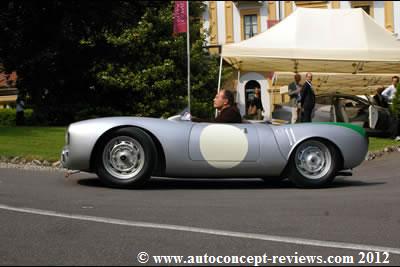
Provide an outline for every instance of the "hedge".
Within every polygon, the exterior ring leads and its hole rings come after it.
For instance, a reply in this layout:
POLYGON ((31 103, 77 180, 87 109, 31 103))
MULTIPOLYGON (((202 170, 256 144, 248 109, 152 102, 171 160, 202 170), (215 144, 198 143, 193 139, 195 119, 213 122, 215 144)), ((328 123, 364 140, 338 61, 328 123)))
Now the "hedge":
MULTIPOLYGON (((15 126, 16 124, 16 109, 0 109, 0 126, 15 126)), ((26 109, 25 111, 24 109, 25 125, 32 125, 34 124, 33 119, 33 110, 31 109, 26 109)))

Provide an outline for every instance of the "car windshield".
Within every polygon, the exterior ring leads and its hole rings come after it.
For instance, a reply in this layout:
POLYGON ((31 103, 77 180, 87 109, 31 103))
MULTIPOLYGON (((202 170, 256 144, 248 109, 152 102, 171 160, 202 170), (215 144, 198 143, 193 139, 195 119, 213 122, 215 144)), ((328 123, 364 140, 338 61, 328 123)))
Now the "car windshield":
POLYGON ((370 105, 370 103, 369 98, 364 96, 362 97, 354 95, 337 94, 335 95, 318 95, 316 98, 316 102, 319 104, 331 104, 331 97, 337 98, 341 98, 356 101, 361 102, 361 103, 366 105, 370 105))

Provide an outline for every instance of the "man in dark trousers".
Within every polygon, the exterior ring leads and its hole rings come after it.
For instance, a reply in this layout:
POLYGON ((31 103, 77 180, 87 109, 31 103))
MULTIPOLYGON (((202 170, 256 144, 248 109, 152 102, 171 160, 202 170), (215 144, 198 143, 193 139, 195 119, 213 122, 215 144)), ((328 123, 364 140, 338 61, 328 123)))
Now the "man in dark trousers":
POLYGON ((300 83, 301 79, 301 75, 297 73, 296 73, 294 77, 294 81, 290 84, 288 86, 288 94, 290 98, 290 105, 292 109, 292 113, 291 122, 293 124, 297 122, 299 117, 300 105, 300 94, 302 87, 300 83))
POLYGON ((21 96, 18 96, 16 102, 16 125, 19 126, 24 125, 24 112, 25 104, 21 96))
POLYGON ((313 110, 315 106, 315 96, 314 91, 312 87, 312 73, 308 72, 306 75, 306 80, 302 88, 301 93, 301 105, 302 111, 301 118, 301 122, 311 122, 311 118, 313 110))
POLYGON ((213 101, 214 108, 218 109, 218 115, 215 119, 211 120, 203 119, 192 117, 192 121, 197 122, 203 122, 226 123, 241 123, 242 121, 241 115, 239 110, 234 102, 234 96, 232 92, 228 90, 221 90, 215 97, 213 101))

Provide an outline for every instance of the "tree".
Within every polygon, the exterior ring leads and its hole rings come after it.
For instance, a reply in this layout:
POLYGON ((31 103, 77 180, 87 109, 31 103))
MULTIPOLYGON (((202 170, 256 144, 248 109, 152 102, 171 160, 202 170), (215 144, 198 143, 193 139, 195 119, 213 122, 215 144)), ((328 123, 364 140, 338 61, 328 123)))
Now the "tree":
POLYGON ((395 95, 392 101, 391 109, 393 116, 400 117, 400 82, 397 86, 395 95))
MULTIPOLYGON (((123 51, 122 55, 124 58, 107 59, 96 66, 97 79, 103 86, 121 88, 132 91, 135 109, 138 114, 146 116, 168 116, 175 113, 186 105, 186 84, 186 35, 182 34, 175 38, 171 36, 172 24, 172 6, 172 2, 165 7, 158 9, 148 9, 135 27, 127 29, 120 35, 107 35, 107 42, 117 51, 123 51), (132 58, 137 59, 132 62, 132 58)), ((218 70, 218 63, 217 58, 212 57, 203 49, 204 37, 200 33, 200 22, 198 18, 201 11, 201 2, 190 2, 191 18, 190 24, 191 53, 191 84, 193 95, 193 106, 195 114, 204 113, 210 113, 212 106, 204 102, 210 103, 217 84, 218 70)))
MULTIPOLYGON (((0 42, 0 60, 7 71, 16 70, 19 78, 17 86, 22 93, 26 93, 39 119, 50 124, 66 124, 74 120, 90 117, 111 115, 168 116, 184 108, 187 102, 186 95, 186 39, 184 34, 174 38, 172 34, 172 18, 173 2, 157 1, 141 1, 137 2, 125 1, 65 1, 49 0, 36 2, 28 1, 3 1, 0 11, 0 31, 2 38, 0 42)), ((218 75, 218 59, 208 54, 203 48, 205 35, 200 34, 201 23, 199 19, 203 6, 201 2, 190 2, 191 71, 193 114, 203 116, 212 114, 211 101, 215 92, 218 75)))

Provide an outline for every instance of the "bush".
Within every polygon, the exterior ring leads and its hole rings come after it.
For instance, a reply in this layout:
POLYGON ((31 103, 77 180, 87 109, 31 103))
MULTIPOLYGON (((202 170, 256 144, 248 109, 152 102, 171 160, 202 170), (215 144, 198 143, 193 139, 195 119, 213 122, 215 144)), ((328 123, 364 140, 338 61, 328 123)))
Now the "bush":
POLYGON ((392 114, 397 117, 399 117, 400 113, 400 83, 399 83, 396 89, 396 92, 392 102, 391 109, 392 114))
MULTIPOLYGON (((16 109, 0 109, 0 126, 15 126, 16 124, 16 109)), ((25 125, 34 125, 33 113, 32 109, 26 109, 25 111, 24 109, 25 125)))

